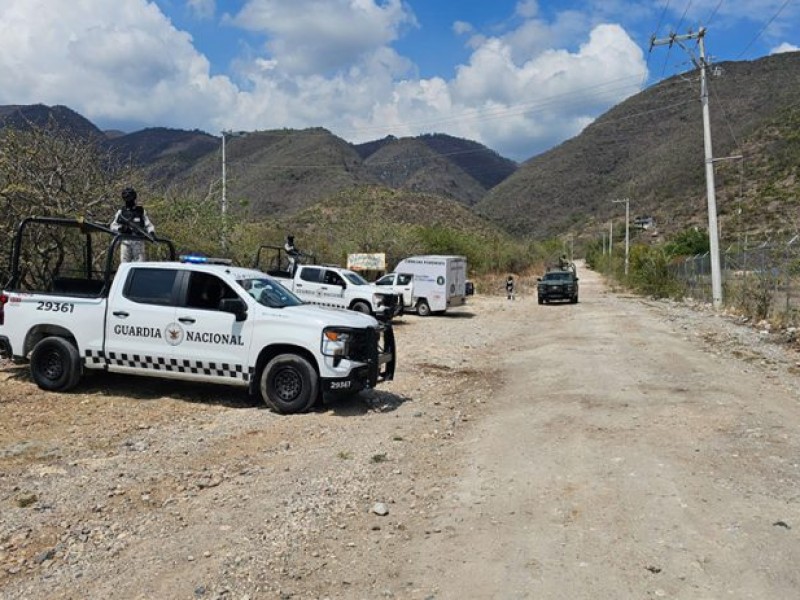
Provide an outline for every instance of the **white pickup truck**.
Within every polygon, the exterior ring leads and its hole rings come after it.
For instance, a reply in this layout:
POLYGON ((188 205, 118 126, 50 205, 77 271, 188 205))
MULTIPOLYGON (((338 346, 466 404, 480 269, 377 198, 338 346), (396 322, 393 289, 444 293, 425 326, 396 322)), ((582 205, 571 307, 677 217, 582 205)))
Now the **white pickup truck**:
MULTIPOLYGON (((262 250, 266 250, 273 255, 269 260, 268 274, 273 277, 305 302, 322 306, 346 309, 371 315, 382 321, 390 321, 395 316, 402 313, 403 305, 402 300, 394 291, 378 287, 366 280, 356 272, 333 265, 302 264, 298 261, 293 267, 288 266, 283 249, 277 246, 261 245, 253 266, 260 267, 262 250)), ((305 259, 314 257, 307 255, 302 255, 305 259)))
MULTIPOLYGON (((351 394, 393 378, 395 363, 395 349, 392 328, 367 315, 309 306, 261 271, 222 264, 198 264, 193 256, 186 262, 175 261, 122 263, 113 273, 114 252, 123 235, 99 245, 87 240, 111 233, 105 226, 66 219, 34 218, 22 222, 14 242, 11 280, 0 295, 0 354, 21 361, 29 360, 33 379, 42 389, 64 391, 76 386, 85 370, 99 370, 241 386, 260 396, 269 407, 282 414, 306 411, 325 396, 351 394), (84 265, 79 276, 62 277, 70 260, 58 261, 49 286, 30 286, 30 274, 21 264, 20 241, 31 226, 77 228, 87 237, 86 247, 107 248, 106 271, 99 274, 84 265)), ((64 255, 82 256, 80 251, 64 255)))

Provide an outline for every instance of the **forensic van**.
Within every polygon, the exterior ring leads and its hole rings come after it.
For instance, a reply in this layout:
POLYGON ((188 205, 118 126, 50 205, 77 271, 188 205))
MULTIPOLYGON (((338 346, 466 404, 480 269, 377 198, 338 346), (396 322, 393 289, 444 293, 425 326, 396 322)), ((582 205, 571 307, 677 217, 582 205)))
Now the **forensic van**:
POLYGON ((305 412, 324 397, 351 394, 393 378, 396 356, 392 328, 367 315, 308 305, 263 272, 192 255, 176 261, 174 248, 169 240, 153 239, 169 246, 169 261, 114 263, 115 250, 125 236, 115 235, 103 225, 68 219, 30 218, 22 222, 14 239, 11 279, 0 295, 0 354, 18 361, 29 361, 33 379, 43 390, 64 391, 76 386, 85 371, 97 370, 240 386, 261 397, 270 408, 279 413, 305 412), (27 265, 37 257, 23 251, 20 240, 37 238, 28 231, 36 227, 78 233, 62 237, 60 258, 38 266, 35 274, 27 265), (106 267, 97 271, 91 248, 104 248, 106 267), (110 235, 112 241, 98 244, 96 238, 110 235), (84 238, 82 249, 74 238, 84 238), (38 275, 49 270, 45 279, 38 275))
POLYGON ((438 255, 411 256, 400 261, 393 271, 378 279, 375 284, 399 295, 402 299, 405 309, 415 310, 419 316, 427 316, 431 314, 444 312, 448 309, 464 305, 467 297, 466 285, 467 263, 465 256, 438 255))

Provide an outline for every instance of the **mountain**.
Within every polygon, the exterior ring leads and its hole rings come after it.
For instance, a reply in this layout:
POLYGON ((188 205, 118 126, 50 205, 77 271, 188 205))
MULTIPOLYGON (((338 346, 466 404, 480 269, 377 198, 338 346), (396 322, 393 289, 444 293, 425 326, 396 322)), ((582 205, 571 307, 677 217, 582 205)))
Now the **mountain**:
POLYGON ((487 189, 455 163, 443 157, 418 138, 403 138, 381 146, 364 160, 368 172, 376 182, 393 189, 401 189, 424 193, 435 194, 454 199, 468 206, 473 205, 485 195, 487 189))
POLYGON ((34 105, 10 105, 0 106, 0 129, 8 127, 18 129, 25 129, 32 126, 44 129, 54 127, 72 136, 79 138, 99 141, 105 138, 104 133, 88 120, 76 112, 64 106, 57 105, 52 107, 41 104, 34 105))
POLYGON ((517 163, 500 155, 483 145, 473 141, 442 134, 425 134, 412 138, 399 139, 393 136, 388 136, 382 139, 355 145, 355 147, 363 159, 368 159, 377 152, 391 146, 406 143, 410 140, 415 140, 423 143, 440 156, 458 167, 475 180, 486 190, 490 189, 511 175, 517 169, 517 163))
MULTIPOLYGON (((355 146, 320 127, 303 130, 286 129, 267 131, 241 132, 226 135, 226 197, 232 210, 243 210, 252 218, 290 214, 343 190, 356 186, 380 184, 416 192, 441 195, 471 206, 482 198, 488 187, 513 172, 517 165, 478 143, 439 134, 399 140, 393 137, 355 146)), ((157 127, 126 134, 116 131, 102 132, 87 120, 67 107, 30 106, 0 106, 0 128, 55 125, 75 135, 96 140, 125 162, 141 168, 153 189, 187 191, 203 196, 222 196, 221 138, 202 132, 157 127)))
POLYGON ((219 151, 220 142, 217 138, 199 130, 189 131, 165 128, 149 128, 133 133, 120 135, 116 132, 106 136, 108 146, 114 150, 117 155, 138 165, 147 165, 150 175, 159 180, 167 180, 191 169, 200 159, 219 151))
MULTIPOLYGON (((514 174, 494 188, 475 206, 475 210, 513 233, 540 238, 577 231, 596 233, 611 218, 620 216, 620 206, 610 200, 629 197, 632 215, 652 215, 663 232, 674 232, 693 225, 707 226, 705 167, 699 84, 696 71, 665 80, 615 106, 571 140, 525 162, 514 174)), ((710 82, 710 114, 717 179, 717 199, 723 232, 742 231, 744 213, 762 222, 748 225, 751 231, 765 231, 772 201, 792 189, 797 205, 797 163, 786 157, 798 157, 797 107, 800 96, 800 53, 785 53, 750 62, 728 62, 718 65, 710 82), (765 165, 772 165, 779 148, 783 148, 782 169, 768 170, 765 165), (736 155, 744 155, 744 161, 724 159, 736 155)), ((776 220, 785 225, 785 217, 776 220)))

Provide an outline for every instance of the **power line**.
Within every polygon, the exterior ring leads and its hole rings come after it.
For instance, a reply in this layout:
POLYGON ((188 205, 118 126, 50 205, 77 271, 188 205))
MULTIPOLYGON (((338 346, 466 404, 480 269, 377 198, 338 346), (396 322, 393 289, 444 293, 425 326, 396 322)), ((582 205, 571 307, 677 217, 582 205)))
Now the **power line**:
POLYGON ((778 10, 765 24, 759 31, 750 41, 741 53, 737 56, 735 60, 739 60, 750 48, 755 42, 788 5, 790 0, 785 0, 781 6, 778 10))

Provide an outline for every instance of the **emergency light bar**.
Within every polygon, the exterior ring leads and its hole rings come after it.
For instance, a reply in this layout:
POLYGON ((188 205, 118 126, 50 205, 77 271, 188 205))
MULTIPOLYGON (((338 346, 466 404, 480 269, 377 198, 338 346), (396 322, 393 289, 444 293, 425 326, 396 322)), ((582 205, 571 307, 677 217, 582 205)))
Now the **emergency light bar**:
POLYGON ((232 260, 225 258, 217 258, 194 255, 179 255, 180 262, 195 264, 205 264, 228 265, 232 265, 232 260))

